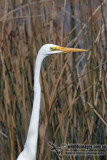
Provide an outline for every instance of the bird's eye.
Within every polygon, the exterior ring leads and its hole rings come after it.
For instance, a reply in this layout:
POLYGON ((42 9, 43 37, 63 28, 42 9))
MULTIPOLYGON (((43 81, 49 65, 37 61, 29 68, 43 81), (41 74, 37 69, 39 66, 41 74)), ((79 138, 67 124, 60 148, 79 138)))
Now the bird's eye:
POLYGON ((54 47, 50 47, 51 52, 52 51, 56 51, 57 49, 54 47))

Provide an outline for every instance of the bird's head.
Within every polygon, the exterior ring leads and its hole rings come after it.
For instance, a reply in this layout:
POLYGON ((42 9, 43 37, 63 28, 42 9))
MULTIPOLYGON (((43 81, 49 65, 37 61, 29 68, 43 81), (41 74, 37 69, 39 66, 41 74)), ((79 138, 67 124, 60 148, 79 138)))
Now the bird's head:
POLYGON ((39 55, 43 56, 44 59, 46 56, 47 56, 59 53, 75 52, 84 52, 88 51, 84 49, 72 48, 62 47, 57 45, 51 44, 47 44, 43 45, 40 49, 38 53, 39 55))

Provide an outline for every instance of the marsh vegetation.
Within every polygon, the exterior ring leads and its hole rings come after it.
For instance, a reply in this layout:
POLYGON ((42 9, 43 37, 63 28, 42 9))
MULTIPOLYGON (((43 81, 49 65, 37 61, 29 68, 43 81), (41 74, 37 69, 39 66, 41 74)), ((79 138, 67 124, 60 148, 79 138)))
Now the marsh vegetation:
MULTIPOLYGON (((46 58, 43 63, 41 73, 41 82, 42 92, 41 107, 39 129, 39 133, 37 157, 38 160, 58 160, 57 156, 51 151, 48 142, 52 142, 58 146, 65 143, 70 144, 74 143, 89 144, 107 144, 107 7, 106 0, 85 1, 77 0, 74 1, 70 0, 37 0, 19 0, 21 1, 13 0, 1 0, 0 3, 0 78, 0 160, 15 160, 16 158, 23 148, 27 133, 32 109, 33 97, 33 82, 35 61, 38 51, 43 44, 50 43, 62 46, 84 48, 88 50, 86 53, 78 53, 55 55, 46 58)), ((97 160, 103 158, 107 159, 107 152, 104 157, 92 156, 92 159, 97 160)), ((77 157, 68 155, 67 160, 76 160, 77 157)), ((78 157, 78 159, 86 160, 86 157, 78 157)))

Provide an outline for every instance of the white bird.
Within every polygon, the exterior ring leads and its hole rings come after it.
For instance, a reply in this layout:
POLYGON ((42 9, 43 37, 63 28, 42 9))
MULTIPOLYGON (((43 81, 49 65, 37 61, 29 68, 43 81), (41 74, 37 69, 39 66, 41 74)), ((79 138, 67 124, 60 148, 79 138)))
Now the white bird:
POLYGON ((31 117, 30 123, 29 127, 26 141, 24 147, 23 151, 20 154, 17 159, 18 160, 36 160, 37 143, 38 137, 38 131, 39 121, 40 105, 41 95, 40 78, 40 71, 42 62, 44 58, 50 55, 58 53, 75 52, 86 52, 86 50, 85 49, 69 48, 61 47, 56 45, 50 44, 46 44, 42 46, 38 53, 36 60, 36 64, 34 74, 34 94, 33 107, 31 117))

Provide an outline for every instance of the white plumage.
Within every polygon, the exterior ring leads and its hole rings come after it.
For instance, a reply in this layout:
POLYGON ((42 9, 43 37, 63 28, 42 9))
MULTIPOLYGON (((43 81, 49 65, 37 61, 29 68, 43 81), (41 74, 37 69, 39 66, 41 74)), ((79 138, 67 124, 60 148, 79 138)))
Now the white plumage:
POLYGON ((18 160, 36 160, 37 143, 38 137, 38 133, 39 119, 40 107, 41 93, 40 80, 40 71, 42 62, 45 57, 53 54, 65 52, 82 52, 87 51, 83 49, 67 48, 66 48, 51 44, 45 44, 47 45, 43 45, 39 51, 36 60, 36 62, 34 76, 34 96, 33 107, 31 117, 29 128, 26 141, 24 147, 23 151, 22 151, 17 159, 18 160))

